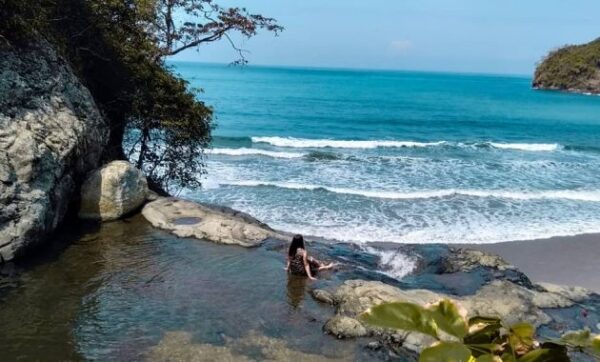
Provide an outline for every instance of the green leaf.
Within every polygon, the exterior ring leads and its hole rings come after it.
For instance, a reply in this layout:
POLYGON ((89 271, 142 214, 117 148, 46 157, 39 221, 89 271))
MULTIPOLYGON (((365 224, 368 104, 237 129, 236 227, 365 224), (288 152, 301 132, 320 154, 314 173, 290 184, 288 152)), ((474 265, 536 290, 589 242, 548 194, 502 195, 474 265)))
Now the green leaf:
POLYGON ((495 356, 490 354, 484 354, 486 355, 479 356, 476 360, 476 362, 503 362, 501 358, 499 356, 495 356))
POLYGON ((361 315, 361 320, 369 324, 381 327, 410 331, 414 331, 426 334, 438 338, 438 328, 430 312, 419 305, 411 303, 396 302, 394 303, 385 303, 374 307, 361 315))
POLYGON ((476 357, 487 354, 492 354, 503 351, 501 344, 491 343, 475 344, 469 343, 465 343, 466 346, 471 350, 473 355, 476 357))
POLYGON ((531 351, 521 357, 517 359, 517 362, 571 362, 568 356, 564 350, 552 349, 537 349, 532 351, 531 351))
POLYGON ((511 351, 506 351, 508 352, 503 353, 501 357, 502 361, 505 362, 516 362, 516 360, 514 356, 511 351))
POLYGON ((475 361, 470 352, 470 351, 464 344, 455 342, 441 342, 436 345, 423 350, 419 358, 419 362, 470 362, 475 361))
POLYGON ((593 352, 600 355, 600 335, 599 335, 597 336, 596 336, 592 339, 591 348, 593 352))
MULTIPOLYGON (((439 328, 447 333, 460 339, 464 338, 468 330, 467 323, 464 316, 461 315, 460 308, 456 303, 447 299, 445 299, 427 308, 432 314, 435 321, 439 328)), ((462 314, 466 314, 466 312, 462 314)))
POLYGON ((495 342, 500 336, 500 331, 501 325, 488 325, 481 329, 473 333, 470 333, 464 337, 463 342, 466 344, 483 344, 495 342))
POLYGON ((522 322, 512 325, 510 328, 510 332, 514 335, 520 338, 525 339, 531 339, 534 337, 535 331, 535 327, 529 323, 522 322))
POLYGON ((469 328, 474 327, 474 326, 483 324, 484 325, 502 325, 501 318, 491 317, 473 316, 475 317, 471 317, 468 321, 469 328))
POLYGON ((584 348, 592 345, 592 341, 591 334, 589 329, 583 329, 585 330, 573 331, 569 331, 562 335, 560 340, 564 343, 569 346, 576 347, 580 347, 584 348))
POLYGON ((521 322, 523 323, 518 323, 510 327, 509 342, 513 350, 519 355, 526 354, 524 353, 528 352, 533 349, 534 343, 535 328, 532 324, 521 322))

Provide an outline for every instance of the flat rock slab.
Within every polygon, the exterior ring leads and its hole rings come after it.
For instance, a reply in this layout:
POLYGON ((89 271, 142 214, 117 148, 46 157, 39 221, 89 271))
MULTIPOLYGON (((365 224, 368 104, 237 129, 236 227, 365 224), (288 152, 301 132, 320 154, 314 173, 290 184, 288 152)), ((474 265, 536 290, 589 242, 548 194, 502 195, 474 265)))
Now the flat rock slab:
POLYGON ((279 236, 276 232, 264 224, 246 215, 227 208, 216 208, 185 200, 174 198, 160 198, 145 205, 141 214, 155 227, 167 230, 180 237, 193 237, 218 243, 236 245, 247 247, 259 246, 265 239, 279 236))

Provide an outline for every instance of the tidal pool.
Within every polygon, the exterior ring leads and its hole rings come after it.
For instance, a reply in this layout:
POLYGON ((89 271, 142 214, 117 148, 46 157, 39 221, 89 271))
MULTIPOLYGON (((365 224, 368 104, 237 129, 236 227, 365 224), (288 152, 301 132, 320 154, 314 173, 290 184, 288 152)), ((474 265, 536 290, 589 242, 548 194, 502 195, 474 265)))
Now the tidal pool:
POLYGON ((177 237, 153 228, 139 215, 131 219, 98 225, 84 225, 65 227, 35 256, 2 266, 0 272, 0 348, 3 360, 141 360, 151 356, 163 358, 172 346, 174 354, 182 351, 182 344, 192 347, 188 353, 207 353, 197 346, 231 346, 236 353, 255 359, 266 358, 260 346, 275 346, 284 351, 274 356, 323 356, 334 359, 370 359, 384 357, 363 347, 368 341, 340 341, 322 333, 322 325, 333 313, 332 309, 313 300, 308 293, 309 289, 339 283, 345 272, 324 274, 318 282, 310 282, 303 278, 288 277, 284 271, 284 248, 281 242, 270 241, 260 248, 248 249, 177 237), (160 353, 150 353, 160 344, 160 353))
MULTIPOLYGON (((444 258, 453 253, 448 246, 440 244, 416 245, 360 246, 342 243, 309 243, 309 250, 317 257, 343 263, 336 271, 322 274, 316 282, 287 275, 284 270, 287 241, 267 240, 262 246, 249 249, 176 236, 152 227, 140 215, 128 219, 97 225, 72 222, 57 232, 52 241, 29 258, 0 266, 0 361, 39 361, 116 360, 120 361, 211 360, 218 361, 271 360, 310 361, 331 360, 415 360, 415 353, 384 348, 367 348, 374 339, 339 340, 323 333, 322 326, 334 313, 333 307, 316 302, 309 294, 313 288, 331 288, 349 279, 379 280, 403 288, 423 288, 454 295, 471 295, 491 280, 504 279, 530 288, 534 287, 526 276, 514 269, 499 270, 479 265, 468 271, 444 271, 444 258)), ((556 337, 560 331, 598 325, 600 298, 594 298, 567 309, 546 310, 556 321, 538 330, 542 336, 556 337)))

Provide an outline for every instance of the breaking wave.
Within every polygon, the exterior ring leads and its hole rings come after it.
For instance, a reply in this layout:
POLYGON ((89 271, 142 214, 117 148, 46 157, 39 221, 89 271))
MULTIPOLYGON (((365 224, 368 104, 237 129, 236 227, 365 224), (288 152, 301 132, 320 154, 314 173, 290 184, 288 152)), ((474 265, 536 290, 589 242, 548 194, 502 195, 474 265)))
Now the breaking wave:
POLYGON ((305 156, 305 153, 284 152, 272 151, 259 149, 249 148, 216 148, 207 150, 206 151, 207 154, 221 155, 238 156, 253 156, 257 155, 270 157, 275 158, 285 158, 283 159, 301 158, 305 156))
POLYGON ((288 182, 275 182, 247 180, 243 181, 218 182, 222 185, 249 187, 273 187, 297 190, 307 190, 312 191, 319 190, 323 190, 334 193, 367 197, 372 198, 390 199, 401 200, 439 198, 444 198, 456 196, 465 196, 487 198, 495 198, 525 200, 550 199, 561 199, 594 202, 600 202, 600 190, 555 190, 528 192, 524 191, 485 190, 467 189, 447 189, 407 192, 367 190, 360 190, 348 188, 343 188, 288 182))
POLYGON ((405 141, 395 140, 344 140, 322 139, 307 139, 288 137, 251 137, 252 143, 262 143, 271 145, 276 147, 297 148, 338 148, 361 149, 390 148, 417 148, 447 146, 452 147, 489 147, 498 149, 539 152, 549 152, 561 149, 561 145, 554 143, 511 143, 483 142, 469 143, 444 141, 428 142, 405 141))

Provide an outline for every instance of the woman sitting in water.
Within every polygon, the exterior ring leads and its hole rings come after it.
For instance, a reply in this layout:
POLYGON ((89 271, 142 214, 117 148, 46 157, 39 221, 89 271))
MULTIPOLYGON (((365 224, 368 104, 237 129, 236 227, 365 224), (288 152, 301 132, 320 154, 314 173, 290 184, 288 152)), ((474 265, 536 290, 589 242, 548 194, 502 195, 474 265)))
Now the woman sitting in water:
POLYGON ((288 253, 287 264, 285 270, 293 274, 307 276, 312 280, 316 280, 317 279, 313 276, 315 272, 332 268, 338 264, 334 263, 325 264, 313 258, 308 256, 302 235, 295 235, 292 240, 288 253))

